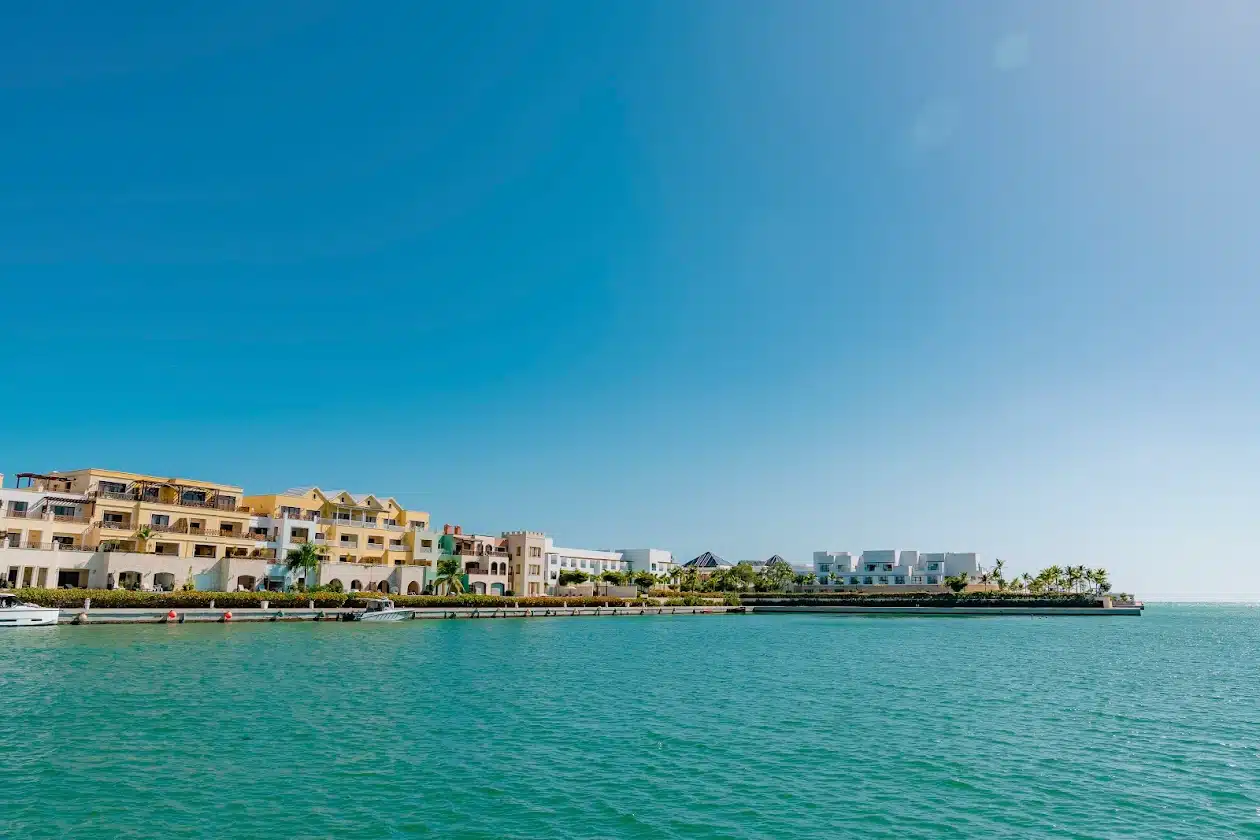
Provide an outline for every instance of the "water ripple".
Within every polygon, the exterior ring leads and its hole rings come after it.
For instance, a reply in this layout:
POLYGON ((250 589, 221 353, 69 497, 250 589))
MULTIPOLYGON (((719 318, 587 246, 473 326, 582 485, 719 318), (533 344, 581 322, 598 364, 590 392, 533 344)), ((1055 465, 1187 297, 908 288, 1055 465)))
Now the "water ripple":
POLYGON ((1260 636, 1255 610, 1239 606, 1155 606, 1142 619, 904 618, 837 616, 648 617, 629 619, 420 622, 389 626, 327 624, 64 628, 0 633, 3 837, 326 837, 370 832, 391 837, 939 838, 954 837, 1260 837, 1260 678, 1252 661, 1260 636))

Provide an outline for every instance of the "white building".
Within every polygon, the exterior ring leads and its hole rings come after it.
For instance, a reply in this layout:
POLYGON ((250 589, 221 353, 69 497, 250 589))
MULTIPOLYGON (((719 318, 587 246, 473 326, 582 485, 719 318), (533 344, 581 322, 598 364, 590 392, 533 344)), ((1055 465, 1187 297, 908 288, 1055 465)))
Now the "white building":
POLYGON ((577 570, 596 578, 606 571, 620 572, 630 570, 630 562, 622 558, 622 553, 617 551, 584 549, 555 546, 552 539, 547 537, 544 550, 546 579, 549 586, 557 585, 560 570, 577 570))
POLYGON ((630 571, 634 572, 647 571, 653 574, 669 574, 677 565, 672 553, 666 550, 650 549, 623 549, 619 550, 622 560, 626 562, 630 571))
POLYGON ((977 556, 975 552, 963 553, 944 552, 936 553, 921 553, 916 550, 865 550, 857 560, 849 552, 815 551, 813 557, 813 570, 820 583, 826 583, 830 578, 836 585, 857 586, 942 585, 946 577, 962 574, 974 575, 978 569, 977 556))
POLYGON ((832 574, 839 576, 853 572, 856 568, 856 560, 849 552, 837 551, 814 551, 812 569, 819 582, 825 582, 832 574))

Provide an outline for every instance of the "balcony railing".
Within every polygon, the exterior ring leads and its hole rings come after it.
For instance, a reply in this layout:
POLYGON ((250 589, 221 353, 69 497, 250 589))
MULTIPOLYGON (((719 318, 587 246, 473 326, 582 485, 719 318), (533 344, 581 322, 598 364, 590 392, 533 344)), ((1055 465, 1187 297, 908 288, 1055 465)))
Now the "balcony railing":
POLYGON ((378 522, 369 522, 365 520, 318 517, 314 520, 320 524, 358 528, 378 529, 395 526, 385 526, 378 522))
POLYGON ((99 523, 99 527, 106 529, 129 531, 134 530, 135 526, 128 522, 121 522, 104 520, 99 523))
POLYGON ((54 514, 52 519, 57 522, 80 523, 85 524, 89 522, 89 518, 85 515, 54 514))

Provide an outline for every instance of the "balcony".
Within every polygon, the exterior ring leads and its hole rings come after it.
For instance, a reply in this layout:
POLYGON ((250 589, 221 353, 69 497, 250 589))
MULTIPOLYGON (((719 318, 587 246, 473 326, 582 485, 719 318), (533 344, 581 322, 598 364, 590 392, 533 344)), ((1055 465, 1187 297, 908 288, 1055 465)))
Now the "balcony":
POLYGON ((103 521, 99 523, 99 527, 103 529, 126 531, 130 531, 134 530, 134 526, 129 522, 103 521))
POLYGON ((91 495, 98 499, 134 502, 139 500, 139 495, 133 492, 127 491, 120 491, 100 490, 98 489, 91 495))
POLYGON ((358 528, 379 529, 385 527, 378 523, 369 522, 359 519, 347 519, 318 517, 314 520, 319 524, 345 527, 358 528))

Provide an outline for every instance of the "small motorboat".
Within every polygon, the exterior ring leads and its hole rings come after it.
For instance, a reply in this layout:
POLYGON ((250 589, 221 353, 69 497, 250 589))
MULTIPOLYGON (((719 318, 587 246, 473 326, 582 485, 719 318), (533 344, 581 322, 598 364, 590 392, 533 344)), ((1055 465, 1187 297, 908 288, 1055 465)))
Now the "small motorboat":
POLYGON ((58 608, 42 607, 35 604, 20 602, 15 594, 8 593, 0 593, 0 627, 43 626, 57 624, 60 610, 58 608))
POLYGON ((412 619, 415 609, 397 608, 392 600, 386 599, 367 599, 365 609, 361 612, 355 614, 355 621, 395 621, 412 619))

